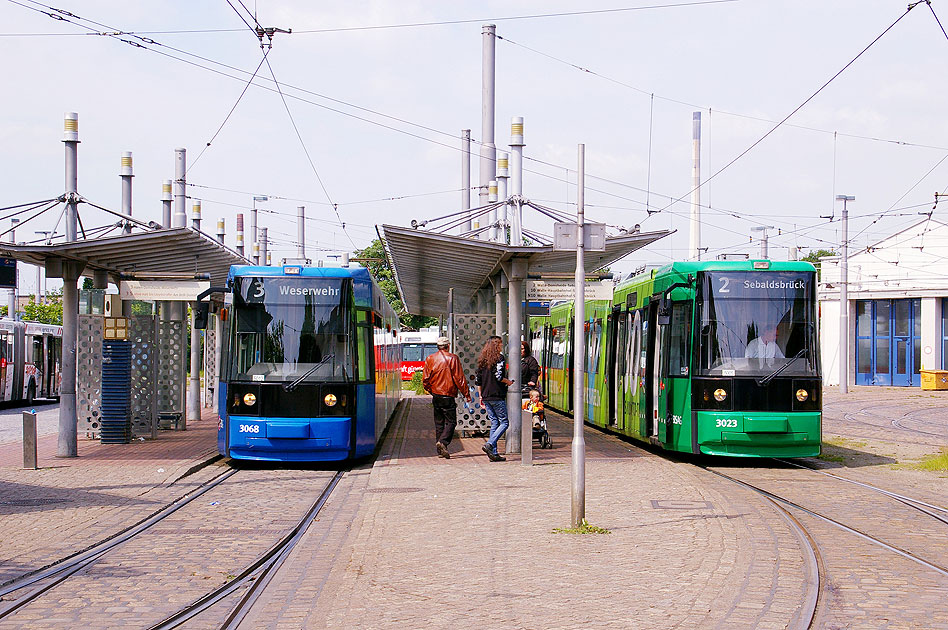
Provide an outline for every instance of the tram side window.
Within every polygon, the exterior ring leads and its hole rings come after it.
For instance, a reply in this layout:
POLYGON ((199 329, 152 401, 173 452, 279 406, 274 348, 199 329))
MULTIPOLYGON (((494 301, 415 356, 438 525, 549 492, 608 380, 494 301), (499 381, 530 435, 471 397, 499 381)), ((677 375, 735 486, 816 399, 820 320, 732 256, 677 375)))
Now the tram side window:
POLYGON ((629 378, 629 384, 628 388, 634 395, 639 393, 639 381, 643 371, 644 363, 641 359, 647 351, 643 343, 643 333, 641 311, 636 311, 628 313, 631 341, 628 346, 627 374, 629 378))
POLYGON ((563 369, 565 357, 565 346, 566 342, 565 335, 565 326, 559 326, 554 328, 553 333, 552 348, 551 363, 550 368, 563 369))
POLYGON ((589 362, 587 366, 587 371, 591 373, 597 373, 599 364, 601 351, 602 323, 602 319, 597 319, 589 325, 588 349, 589 348, 588 354, 589 362))
POLYGON ((43 336, 32 336, 32 360, 34 365, 42 371, 44 351, 43 350, 43 336))
POLYGON ((689 347, 691 328, 691 304, 686 302, 673 304, 671 323, 669 327, 669 338, 667 375, 671 377, 687 377, 689 373, 690 358, 689 347))

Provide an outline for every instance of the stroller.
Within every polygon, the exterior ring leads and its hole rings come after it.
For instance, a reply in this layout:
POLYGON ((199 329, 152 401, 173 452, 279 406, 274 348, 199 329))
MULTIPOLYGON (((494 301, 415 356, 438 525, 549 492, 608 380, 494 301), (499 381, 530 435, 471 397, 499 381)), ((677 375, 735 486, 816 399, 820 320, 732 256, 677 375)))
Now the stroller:
POLYGON ((526 398, 523 403, 522 409, 530 412, 532 416, 532 439, 539 441, 540 448, 545 449, 552 449, 552 440, 547 429, 547 424, 542 401, 533 402, 530 398, 526 398))

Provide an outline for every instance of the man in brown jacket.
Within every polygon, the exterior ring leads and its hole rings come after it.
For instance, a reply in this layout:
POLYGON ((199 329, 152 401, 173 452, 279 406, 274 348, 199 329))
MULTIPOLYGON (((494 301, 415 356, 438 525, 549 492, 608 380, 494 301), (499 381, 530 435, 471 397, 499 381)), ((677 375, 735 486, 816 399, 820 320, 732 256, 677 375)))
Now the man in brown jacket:
POLYGON ((425 359, 422 384, 425 390, 432 395, 436 436, 436 448, 439 456, 450 460, 448 446, 453 438, 456 422, 456 396, 461 392, 468 403, 472 400, 458 356, 450 352, 450 343, 448 337, 440 337, 437 341, 438 351, 425 359))

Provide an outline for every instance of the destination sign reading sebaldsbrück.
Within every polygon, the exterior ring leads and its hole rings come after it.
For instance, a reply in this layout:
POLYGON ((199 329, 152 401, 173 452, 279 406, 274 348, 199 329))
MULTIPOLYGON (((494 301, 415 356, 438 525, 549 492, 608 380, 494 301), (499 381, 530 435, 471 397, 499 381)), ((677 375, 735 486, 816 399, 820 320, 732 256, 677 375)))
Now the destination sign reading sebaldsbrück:
POLYGON ((779 272, 737 272, 729 273, 714 272, 706 274, 708 291, 716 298, 753 298, 786 296, 801 297, 810 291, 813 278, 813 273, 779 272))
POLYGON ((239 278, 240 284, 240 295, 246 303, 288 304, 293 303, 335 305, 339 303, 341 292, 341 279, 331 279, 321 278, 317 280, 305 278, 245 278, 239 278))

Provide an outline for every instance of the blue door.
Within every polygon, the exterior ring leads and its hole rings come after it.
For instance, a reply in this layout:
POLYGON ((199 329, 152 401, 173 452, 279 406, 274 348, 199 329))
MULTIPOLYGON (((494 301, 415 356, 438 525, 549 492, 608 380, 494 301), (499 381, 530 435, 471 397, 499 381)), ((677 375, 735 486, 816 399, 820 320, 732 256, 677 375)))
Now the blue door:
POLYGON ((919 385, 921 329, 921 312, 920 299, 901 299, 897 300, 869 300, 856 302, 856 385, 868 385, 915 386, 919 385))

